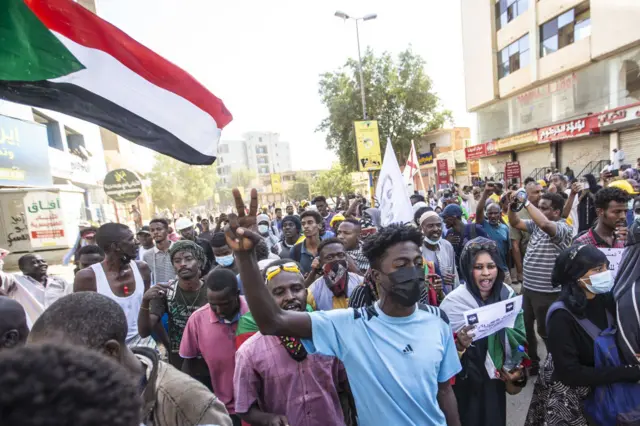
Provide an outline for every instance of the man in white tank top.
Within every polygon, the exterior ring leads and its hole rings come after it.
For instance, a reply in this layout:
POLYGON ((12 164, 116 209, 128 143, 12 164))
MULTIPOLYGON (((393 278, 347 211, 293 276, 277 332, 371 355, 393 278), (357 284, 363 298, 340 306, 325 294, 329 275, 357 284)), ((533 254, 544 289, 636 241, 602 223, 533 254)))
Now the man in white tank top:
POLYGON ((75 277, 74 284, 74 292, 91 291, 107 296, 119 304, 125 313, 128 324, 126 343, 130 346, 148 346, 155 347, 155 342, 150 338, 143 339, 139 336, 137 322, 144 292, 150 288, 151 274, 148 265, 144 262, 135 260, 139 244, 133 233, 126 225, 115 223, 108 223, 99 227, 96 237, 96 244, 103 249, 106 256, 104 260, 78 272, 75 277))

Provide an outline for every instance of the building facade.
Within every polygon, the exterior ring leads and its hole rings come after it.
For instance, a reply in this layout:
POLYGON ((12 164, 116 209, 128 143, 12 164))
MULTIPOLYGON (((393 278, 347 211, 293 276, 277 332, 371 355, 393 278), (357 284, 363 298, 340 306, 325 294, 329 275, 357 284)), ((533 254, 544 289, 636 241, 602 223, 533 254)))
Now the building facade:
POLYGON ((243 139, 238 141, 220 141, 218 149, 218 156, 216 162, 218 174, 222 184, 229 184, 233 170, 246 169, 254 171, 259 179, 268 178, 271 174, 292 171, 291 153, 289 143, 280 140, 280 134, 272 132, 248 132, 243 135, 243 139))
POLYGON ((465 148, 469 146, 471 133, 470 129, 466 127, 457 127, 446 129, 440 129, 429 132, 415 142, 416 152, 420 169, 420 175, 416 174, 414 178, 414 188, 422 191, 422 184, 429 189, 437 188, 437 160, 447 160, 447 172, 450 183, 454 181, 464 186, 471 182, 471 177, 477 175, 477 170, 467 163, 465 155, 465 148))
POLYGON ((508 162, 519 161, 522 178, 529 176, 540 178, 547 168, 570 169, 577 175, 599 172, 609 159, 613 148, 622 148, 626 155, 626 163, 634 164, 640 155, 640 129, 633 115, 640 98, 640 28, 635 17, 640 16, 640 2, 627 0, 612 1, 608 0, 462 0, 462 25, 467 109, 477 114, 479 147, 467 151, 478 164, 481 177, 498 177, 508 162))

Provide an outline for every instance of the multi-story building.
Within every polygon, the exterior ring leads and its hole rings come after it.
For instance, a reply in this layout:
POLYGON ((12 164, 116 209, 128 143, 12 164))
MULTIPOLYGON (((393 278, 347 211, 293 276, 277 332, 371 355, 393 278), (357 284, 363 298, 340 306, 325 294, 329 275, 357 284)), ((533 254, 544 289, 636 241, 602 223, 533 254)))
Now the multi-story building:
POLYGON ((422 136, 415 144, 420 170, 420 176, 416 175, 414 179, 414 186, 415 190, 421 190, 423 183, 427 190, 437 186, 437 179, 436 168, 437 160, 446 160, 451 181, 455 181, 463 185, 470 183, 472 175, 476 177, 478 170, 468 167, 465 155, 465 148, 470 144, 470 127, 454 127, 434 130, 422 136))
POLYGON ((218 174, 223 184, 229 183, 233 170, 246 169, 254 171, 259 179, 267 178, 273 173, 279 173, 292 170, 292 164, 289 143, 281 141, 278 133, 270 132, 249 132, 243 135, 243 139, 239 141, 221 141, 218 148, 218 157, 216 161, 218 174))
POLYGON ((640 152, 640 27, 637 22, 640 11, 640 1, 586 0, 462 0, 462 25, 467 109, 477 114, 479 146, 467 149, 467 159, 479 160, 479 172, 482 177, 499 174, 507 161, 519 161, 523 179, 527 176, 542 177, 546 168, 571 169, 576 175, 599 171, 610 158, 612 149, 621 148, 626 154, 626 163, 635 164, 640 152))

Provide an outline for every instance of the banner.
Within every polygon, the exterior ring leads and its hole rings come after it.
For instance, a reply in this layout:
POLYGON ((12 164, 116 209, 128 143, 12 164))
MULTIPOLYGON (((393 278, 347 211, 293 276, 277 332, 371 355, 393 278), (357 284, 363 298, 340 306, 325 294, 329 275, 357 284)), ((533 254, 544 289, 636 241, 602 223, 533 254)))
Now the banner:
POLYGON ((378 127, 378 123, 374 120, 368 121, 358 121, 354 122, 354 127, 356 138, 356 144, 358 160, 358 167, 360 171, 367 171, 380 170, 381 166, 381 154, 378 127))
POLYGON ((480 144, 465 148, 465 155, 467 160, 476 160, 483 157, 488 156, 492 156, 497 154, 497 150, 496 143, 493 141, 481 144, 480 144))
POLYGON ((449 184, 449 180, 448 163, 446 159, 440 159, 438 160, 437 161, 437 184, 440 185, 444 185, 449 184))
POLYGON ((463 314, 466 325, 475 325, 473 342, 495 333, 505 328, 513 328, 517 316, 522 309, 523 295, 508 299, 478 308, 466 311, 463 314))
POLYGON ((397 161, 390 139, 388 139, 384 159, 378 180, 376 190, 376 196, 381 214, 381 226, 387 226, 393 223, 407 223, 413 221, 413 213, 411 203, 406 193, 403 176, 397 161))
POLYGON ((282 187, 281 174, 277 173, 273 173, 272 175, 271 173, 271 181, 272 193, 279 194, 283 193, 282 192, 282 187))
POLYGON ((504 176, 505 182, 509 181, 512 179, 516 179, 521 180, 521 167, 519 161, 514 161, 512 162, 506 162, 505 167, 504 176))
POLYGON ((418 163, 421 165, 432 164, 434 160, 434 157, 432 152, 425 152, 427 153, 422 153, 418 154, 418 163))
POLYGON ((63 215, 58 192, 35 191, 33 192, 27 192, 24 198, 25 214, 28 229, 32 247, 35 248, 64 246, 68 244, 67 240, 65 237, 63 215))
POLYGON ((543 143, 552 142, 560 140, 572 139, 589 135, 593 133, 600 133, 598 118, 597 116, 590 116, 586 118, 575 120, 542 128, 538 130, 538 143, 543 143))
POLYGON ((609 262, 609 269, 615 279, 618 267, 622 259, 622 256, 625 249, 621 248, 599 248, 599 250, 603 252, 606 256, 609 262))

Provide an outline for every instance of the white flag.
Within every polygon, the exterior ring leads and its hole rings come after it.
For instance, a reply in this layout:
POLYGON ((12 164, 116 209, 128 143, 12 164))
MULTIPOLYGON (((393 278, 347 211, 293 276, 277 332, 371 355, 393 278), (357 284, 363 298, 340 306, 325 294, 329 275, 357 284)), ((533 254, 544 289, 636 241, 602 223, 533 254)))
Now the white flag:
POLYGON ((383 162, 376 189, 376 197, 378 201, 381 214, 381 226, 387 226, 393 223, 407 223, 413 221, 413 215, 411 203, 407 195, 405 181, 397 161, 391 142, 390 137, 388 139, 383 162))
POLYGON ((414 183, 413 178, 419 171, 419 165, 418 160, 413 141, 411 142, 411 148, 407 162, 403 171, 403 175, 408 195, 412 195, 414 192, 414 183))

